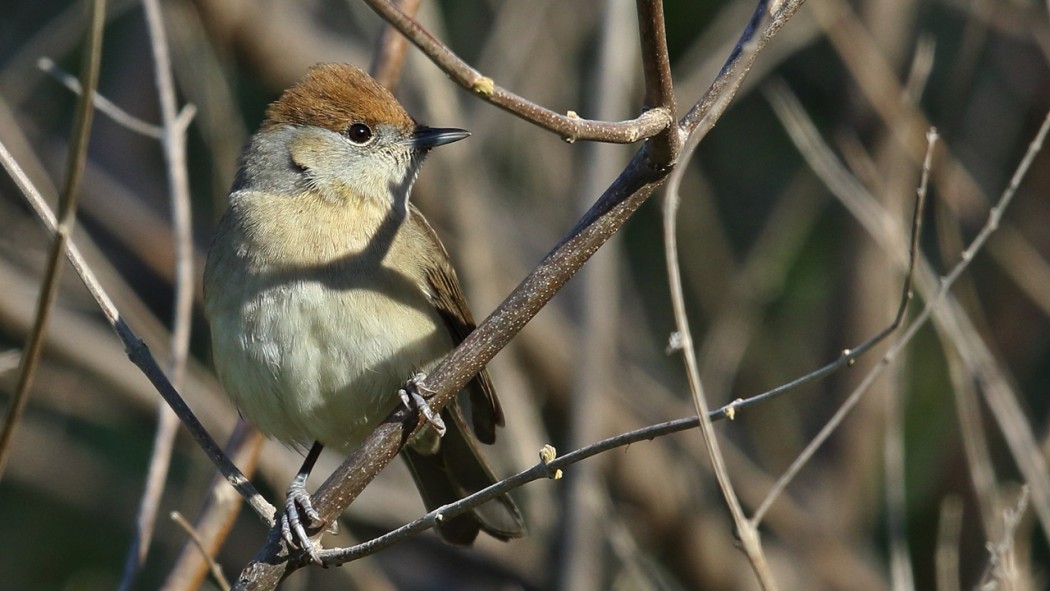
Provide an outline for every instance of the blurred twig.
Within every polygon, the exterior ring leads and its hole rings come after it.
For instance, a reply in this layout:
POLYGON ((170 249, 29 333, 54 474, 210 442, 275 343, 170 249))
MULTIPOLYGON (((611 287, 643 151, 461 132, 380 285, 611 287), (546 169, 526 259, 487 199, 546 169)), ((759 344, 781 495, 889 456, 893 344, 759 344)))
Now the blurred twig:
MULTIPOLYGON (((176 390, 183 387, 189 345, 194 289, 192 225, 186 155, 185 134, 190 118, 179 116, 167 39, 159 0, 144 0, 144 12, 149 31, 162 123, 161 143, 165 159, 171 204, 175 255, 173 328, 171 338, 171 357, 168 369, 172 385, 176 390)), ((141 498, 133 537, 127 552, 120 591, 128 591, 134 587, 137 576, 147 558, 161 498, 165 487, 179 419, 163 401, 158 401, 157 424, 144 490, 141 498)))
MULTIPOLYGON (((581 324, 575 335, 566 331, 576 344, 580 357, 569 403, 568 447, 581 448, 605 433, 613 415, 607 395, 616 382, 616 336, 629 328, 620 313, 621 264, 623 252, 622 236, 607 243, 601 256, 596 256, 580 273, 574 295, 581 310, 581 324)), ((573 475, 558 490, 565 505, 559 523, 563 542, 558 550, 557 587, 563 590, 592 591, 606 588, 610 563, 605 553, 610 524, 601 499, 607 495, 604 486, 608 463, 590 462, 574 467, 573 475)), ((638 61, 639 46, 622 42, 631 35, 635 11, 630 0, 616 0, 605 3, 601 17, 595 69, 587 81, 591 103, 588 110, 601 118, 610 118, 625 110, 632 98, 631 87, 623 82, 630 79, 632 65, 638 61)), ((580 193, 577 198, 585 208, 591 195, 597 194, 622 165, 626 153, 622 146, 594 142, 584 145, 581 156, 580 193)), ((658 98, 651 104, 662 104, 658 98)))
MULTIPOLYGON (((391 23, 386 23, 382 30, 370 69, 370 73, 375 80, 392 92, 395 92, 402 68, 407 47, 406 37, 398 32, 391 23)), ((422 0, 397 0, 396 9, 403 13, 407 18, 414 18, 422 0)))
POLYGON ((17 350, 5 350, 0 352, 0 376, 9 371, 16 368, 19 365, 19 361, 21 356, 21 352, 17 350))
MULTIPOLYGON (((157 139, 161 138, 163 134, 162 128, 152 124, 130 114, 105 97, 96 92, 94 98, 94 105, 99 111, 108 116, 120 125, 143 135, 157 139)), ((81 85, 77 78, 67 73, 57 66, 50 57, 41 57, 36 64, 43 71, 53 76, 70 90, 79 95, 81 94, 81 85)))
MULTIPOLYGON (((674 348, 681 350, 691 395, 697 415, 701 419, 699 424, 708 457, 746 555, 760 586, 767 591, 778 589, 761 544, 756 524, 747 519, 729 476, 718 440, 709 417, 709 407, 700 378, 699 369, 685 305, 678 254, 677 233, 677 214, 681 198, 679 189, 685 166, 680 166, 671 173, 668 183, 663 210, 663 233, 667 272, 676 327, 674 348)), ((733 54, 747 64, 754 59, 760 46, 751 39, 766 18, 767 3, 760 0, 733 54)), ((738 75, 726 81, 720 101, 710 103, 716 120, 736 93, 746 74, 746 67, 738 75)), ((697 126, 692 129, 683 151, 683 161, 687 163, 709 128, 697 126)))
MULTIPOLYGON (((124 345, 128 357, 150 381, 181 420, 195 440, 234 488, 245 498, 266 525, 272 525, 276 509, 265 500, 237 467, 225 455, 168 380, 145 344, 128 325, 83 258, 71 239, 66 246, 65 252, 74 269, 97 303, 116 334, 124 345)), ((5 146, 0 143, 0 162, 11 176, 40 219, 51 232, 57 232, 57 223, 53 212, 26 176, 5 146)))
POLYGON ((937 591, 961 591, 962 587, 959 578, 959 547, 961 536, 963 508, 961 499, 950 495, 941 502, 938 523, 938 534, 935 558, 937 578, 937 591))
MULTIPOLYGON (((234 523, 242 502, 241 496, 231 489, 228 482, 218 475, 213 482, 204 505, 193 525, 199 540, 184 544, 179 556, 173 565, 164 584, 159 588, 164 591, 191 591, 199 588, 212 562, 209 558, 217 554, 234 523)), ((240 419, 227 444, 226 451, 235 464, 244 467, 245 474, 254 473, 265 437, 255 428, 240 419)))
POLYGON ((200 554, 205 560, 213 577, 222 591, 229 591, 230 587, 229 583, 222 571, 221 566, 218 565, 207 549, 202 538, 194 528, 185 518, 180 512, 176 511, 171 513, 171 519, 174 521, 185 531, 200 554))
MULTIPOLYGON (((778 481, 756 513, 756 517, 762 515, 830 435, 899 352, 911 342, 918 330, 924 326, 947 298, 950 289, 970 264, 998 226, 1003 212, 1009 205, 1036 155, 1041 149, 1050 127, 1050 112, 1048 114, 995 206, 990 210, 985 224, 963 253, 961 259, 948 274, 940 278, 938 289, 927 300, 926 306, 908 326, 902 335, 864 378, 778 481)), ((1039 461, 1039 469, 1021 460, 1021 467, 1030 486, 1042 495, 1046 494, 1046 466, 1039 461)), ((1026 445, 1016 440, 1025 436, 1021 429, 1004 430, 1013 446, 1026 445)), ((1043 512, 1050 511, 1050 504, 1040 508, 1037 503, 1036 508, 1042 518, 1043 512)), ((1003 395, 990 399, 997 404, 1005 405, 1003 395)), ((1003 409, 997 409, 1007 415, 1010 411, 1003 409)), ((1019 450, 1013 449, 1016 458, 1019 450)), ((953 314, 957 321, 960 315, 953 314)), ((993 411, 998 408, 993 404, 993 411)))
MULTIPOLYGON (((915 571, 909 546, 906 501, 907 490, 903 403, 899 395, 905 363, 901 362, 881 395, 885 414, 883 429, 883 456, 885 475, 883 487, 886 501, 886 525, 889 538, 890 571, 893 591, 915 591, 915 571)), ((933 65, 934 45, 932 38, 924 36, 916 48, 902 99, 915 105, 919 104, 933 65)), ((921 168, 916 204, 916 218, 921 223, 923 203, 926 199, 931 171, 934 143, 929 141, 921 168)), ((909 174, 896 174, 897 179, 888 191, 883 192, 885 203, 897 203, 906 186, 910 186, 909 174)), ((884 290, 866 290, 876 309, 884 307, 884 290)), ((913 277, 918 235, 913 235, 909 259, 911 263, 907 273, 908 277, 913 277)), ((877 244, 868 241, 863 248, 881 257, 882 253, 877 244)), ((904 159, 894 147, 886 146, 887 158, 904 159)))
POLYGON ((3 474, 10 454, 12 437, 24 410, 43 349, 50 312, 57 293, 61 258, 76 222, 76 213, 93 114, 94 91, 97 86, 100 65, 105 13, 105 0, 94 0, 90 5, 85 37, 86 51, 80 76, 81 86, 89 90, 78 99, 66 171, 65 184, 61 194, 58 220, 37 305, 36 319, 20 361, 19 380, 0 435, 0 478, 3 474))
POLYGON ((1015 540, 1016 531, 1029 502, 1029 487, 1022 487, 1020 493, 1012 506, 1001 508, 1002 518, 1001 536, 989 541, 987 548, 989 552, 988 565, 978 589, 1004 589, 1016 591, 1026 588, 1021 582, 1017 561, 1017 544, 1015 540))
MULTIPOLYGON (((482 324, 417 385, 421 390, 432 394, 429 402, 432 408, 440 409, 538 312, 590 257, 666 179, 674 163, 656 160, 647 143, 635 156, 620 175, 569 233, 482 324)), ((355 499, 381 468, 393 459, 407 435, 422 423, 406 426, 404 409, 398 409, 364 441, 325 482, 313 497, 313 504, 324 520, 331 520, 355 499)), ((741 36, 747 47, 733 53, 711 88, 694 108, 695 118, 687 125, 689 131, 704 127, 693 137, 702 137, 722 114, 759 51, 801 5, 801 0, 784 4, 766 29, 756 36, 753 21, 741 36)), ((272 529, 266 544, 242 572, 236 589, 267 589, 275 587, 282 578, 304 564, 289 556, 277 529, 272 529)), ((411 29, 432 48, 436 42, 421 28, 398 13, 390 19, 411 29)), ((657 79, 648 77, 646 85, 658 83, 657 79)), ((651 56, 656 53, 647 49, 643 54, 651 56)), ((379 0, 368 0, 374 7, 379 0)))

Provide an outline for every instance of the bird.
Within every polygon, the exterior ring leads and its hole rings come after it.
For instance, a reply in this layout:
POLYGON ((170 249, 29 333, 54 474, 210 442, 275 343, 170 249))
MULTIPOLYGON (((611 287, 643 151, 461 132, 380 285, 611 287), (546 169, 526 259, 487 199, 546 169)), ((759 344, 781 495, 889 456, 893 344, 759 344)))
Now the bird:
MULTIPOLYGON (((428 512, 497 482, 477 443, 492 444, 505 417, 488 373, 484 367, 439 415, 433 415, 413 386, 476 327, 447 252, 424 216, 408 200, 424 158, 434 148, 466 138, 470 132, 454 128, 433 128, 416 122, 388 90, 356 66, 345 64, 317 64, 267 108, 263 122, 244 148, 224 213, 215 232, 204 271, 204 309, 211 328, 212 358, 223 389, 248 422, 286 445, 309 452, 289 487, 281 523, 284 540, 320 563, 317 547, 307 533, 325 526, 311 504, 305 481, 324 446, 349 454, 406 398, 414 399, 431 421, 409 440, 402 453, 428 512)), ((454 544, 471 545, 481 530, 501 541, 524 536, 526 525, 515 503, 506 493, 436 526, 441 537, 454 544)))

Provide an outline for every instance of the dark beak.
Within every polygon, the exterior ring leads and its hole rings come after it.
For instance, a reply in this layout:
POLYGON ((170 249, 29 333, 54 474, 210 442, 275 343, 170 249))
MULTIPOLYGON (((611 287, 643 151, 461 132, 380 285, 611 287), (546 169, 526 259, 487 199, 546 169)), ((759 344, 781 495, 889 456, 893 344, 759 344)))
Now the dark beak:
POLYGON ((417 149, 429 149, 461 140, 471 135, 469 131, 455 128, 433 128, 422 126, 416 128, 411 137, 401 142, 417 149))

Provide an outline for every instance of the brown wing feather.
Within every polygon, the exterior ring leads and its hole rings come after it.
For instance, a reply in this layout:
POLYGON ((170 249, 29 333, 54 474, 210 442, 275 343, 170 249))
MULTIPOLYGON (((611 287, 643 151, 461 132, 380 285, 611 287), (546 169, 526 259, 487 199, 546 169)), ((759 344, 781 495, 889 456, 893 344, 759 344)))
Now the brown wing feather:
MULTIPOLYGON (((409 222, 426 238, 432 242, 437 256, 427 262, 424 271, 433 304, 443 318, 455 344, 459 344, 474 330, 476 326, 446 252, 433 229, 417 209, 411 205, 409 222)), ((483 443, 490 444, 495 441, 495 427, 504 425, 503 412, 487 370, 483 367, 465 388, 470 394, 472 421, 476 437, 483 443)))

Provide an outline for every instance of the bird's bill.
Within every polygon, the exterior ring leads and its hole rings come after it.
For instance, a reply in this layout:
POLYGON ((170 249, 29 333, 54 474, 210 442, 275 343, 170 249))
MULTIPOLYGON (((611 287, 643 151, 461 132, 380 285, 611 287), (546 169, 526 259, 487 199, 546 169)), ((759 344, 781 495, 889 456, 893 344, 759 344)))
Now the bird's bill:
POLYGON ((427 149, 455 142, 466 138, 471 135, 469 131, 456 128, 433 128, 422 126, 416 129, 410 138, 407 139, 402 142, 416 149, 427 149))

